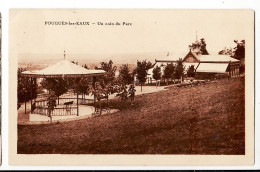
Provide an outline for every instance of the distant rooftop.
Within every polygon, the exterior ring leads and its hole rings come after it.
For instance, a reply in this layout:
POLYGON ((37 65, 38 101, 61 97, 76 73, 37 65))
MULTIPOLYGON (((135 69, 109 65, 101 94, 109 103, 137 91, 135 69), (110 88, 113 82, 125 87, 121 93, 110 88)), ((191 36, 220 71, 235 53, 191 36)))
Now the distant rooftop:
MULTIPOLYGON (((237 62, 240 61, 236 59, 231 57, 228 55, 220 55, 216 54, 204 55, 196 55, 195 53, 191 53, 201 62, 229 62, 229 61, 233 62, 237 62)), ((156 59, 157 62, 168 62, 166 61, 173 62, 177 62, 180 58, 184 59, 187 54, 187 53, 185 54, 178 54, 174 55, 161 58, 156 59)))

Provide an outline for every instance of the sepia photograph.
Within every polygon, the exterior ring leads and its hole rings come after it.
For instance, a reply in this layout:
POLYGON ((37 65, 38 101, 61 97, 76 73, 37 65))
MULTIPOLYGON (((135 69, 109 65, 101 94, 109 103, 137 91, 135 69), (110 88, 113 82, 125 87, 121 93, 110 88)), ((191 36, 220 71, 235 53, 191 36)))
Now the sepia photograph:
MULTIPOLYGON (((206 161, 208 157, 223 157, 222 164, 228 163, 225 158, 235 160, 229 163, 234 165, 253 163, 254 153, 254 89, 254 12, 250 10, 114 10, 85 10, 69 9, 63 10, 11 9, 9 20, 10 28, 9 32, 10 84, 10 140, 12 144, 10 151, 13 162, 36 156, 47 160, 46 155, 59 155, 67 157, 81 155, 104 155, 106 160, 108 155, 125 155, 130 157, 134 164, 147 165, 155 161, 154 164, 164 164, 163 160, 150 158, 150 156, 162 157, 169 160, 169 164, 174 164, 169 155, 177 159, 183 155, 192 157, 195 164, 202 156, 206 161), (140 155, 144 160, 133 160, 140 155)), ((60 161, 51 156, 53 164, 60 161)), ((86 164, 91 161, 80 159, 86 164)), ((187 159, 184 164, 190 164, 187 159)))

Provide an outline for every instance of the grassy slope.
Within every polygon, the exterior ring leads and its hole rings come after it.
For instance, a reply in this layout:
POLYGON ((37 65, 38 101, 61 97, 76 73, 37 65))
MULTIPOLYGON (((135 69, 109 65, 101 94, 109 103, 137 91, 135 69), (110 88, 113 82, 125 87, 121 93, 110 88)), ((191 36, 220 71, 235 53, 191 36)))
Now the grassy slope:
POLYGON ((105 116, 76 121, 50 125, 22 126, 18 126, 18 153, 67 153, 71 154, 80 153, 96 153, 105 154, 109 153, 140 154, 237 154, 244 154, 244 137, 245 133, 244 118, 244 78, 238 78, 229 80, 227 79, 201 86, 182 88, 173 88, 169 90, 155 93, 137 96, 135 102, 135 106, 129 106, 120 112, 105 116))

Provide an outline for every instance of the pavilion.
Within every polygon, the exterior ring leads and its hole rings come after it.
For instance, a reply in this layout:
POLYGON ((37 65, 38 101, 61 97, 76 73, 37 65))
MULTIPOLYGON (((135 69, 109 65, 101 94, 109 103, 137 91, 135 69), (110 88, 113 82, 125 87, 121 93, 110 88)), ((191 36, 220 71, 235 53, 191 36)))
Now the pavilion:
MULTIPOLYGON (((21 73, 21 76, 30 78, 31 84, 31 89, 34 83, 35 85, 35 78, 77 78, 79 79, 83 77, 92 77, 93 79, 93 83, 97 82, 96 81, 96 77, 101 76, 105 74, 105 70, 90 70, 73 63, 69 61, 66 57, 65 50, 64 52, 64 59, 41 70, 29 71, 25 71, 21 73)), ((76 89, 77 94, 76 98, 63 98, 63 107, 59 106, 54 108, 52 115, 62 116, 63 115, 75 115, 79 116, 79 104, 84 102, 78 98, 78 89, 76 89), (75 102, 70 100, 76 100, 76 107, 71 105, 75 105, 75 102)), ((31 113, 33 113, 43 115, 48 115, 48 109, 47 105, 48 101, 47 99, 35 100, 38 98, 36 98, 33 103, 32 96, 32 88, 31 91, 31 113)), ((93 101, 95 105, 95 98, 95 96, 93 101)))
MULTIPOLYGON (((239 74, 239 69, 240 61, 228 55, 211 54, 207 51, 206 46, 206 44, 203 37, 201 40, 204 44, 200 44, 196 36, 196 41, 192 44, 195 45, 195 48, 190 47, 189 52, 185 54, 181 53, 174 54, 173 56, 169 56, 169 53, 166 57, 158 59, 155 59, 155 62, 154 67, 156 67, 157 66, 161 68, 162 74, 166 65, 171 63, 175 65, 177 65, 178 60, 182 60, 183 64, 185 67, 185 74, 190 66, 194 66, 195 71, 198 75, 207 73, 214 74, 222 74, 226 73, 230 75, 231 77, 240 75, 239 74), (203 51, 200 49, 198 45, 203 45, 203 51)), ((149 69, 147 73, 148 73, 147 77, 150 82, 153 80, 153 76, 152 78, 154 68, 152 68, 150 69, 149 69)))

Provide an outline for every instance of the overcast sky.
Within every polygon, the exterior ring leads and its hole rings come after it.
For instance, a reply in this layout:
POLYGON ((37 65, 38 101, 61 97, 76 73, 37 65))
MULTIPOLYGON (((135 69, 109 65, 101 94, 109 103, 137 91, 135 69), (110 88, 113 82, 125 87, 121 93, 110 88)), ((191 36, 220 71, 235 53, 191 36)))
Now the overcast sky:
POLYGON ((188 52, 188 45, 195 41, 197 30, 198 38, 205 38, 209 52, 217 52, 225 47, 235 47, 234 39, 242 40, 243 39, 247 40, 249 32, 248 28, 253 29, 253 12, 249 10, 182 10, 61 10, 57 11, 53 10, 11 10, 9 23, 10 25, 10 55, 26 59, 35 58, 35 54, 46 54, 45 59, 54 58, 49 54, 57 54, 57 58, 63 58, 64 49, 68 55, 75 54, 82 54, 89 58, 87 55, 99 55, 99 59, 110 54, 139 53, 147 53, 170 52, 173 54, 178 51, 184 52, 188 52), (46 21, 85 22, 96 23, 96 24, 76 26, 68 25, 45 25, 46 21), (112 22, 123 22, 132 23, 132 26, 106 26, 97 25, 97 22, 107 23, 112 22))

